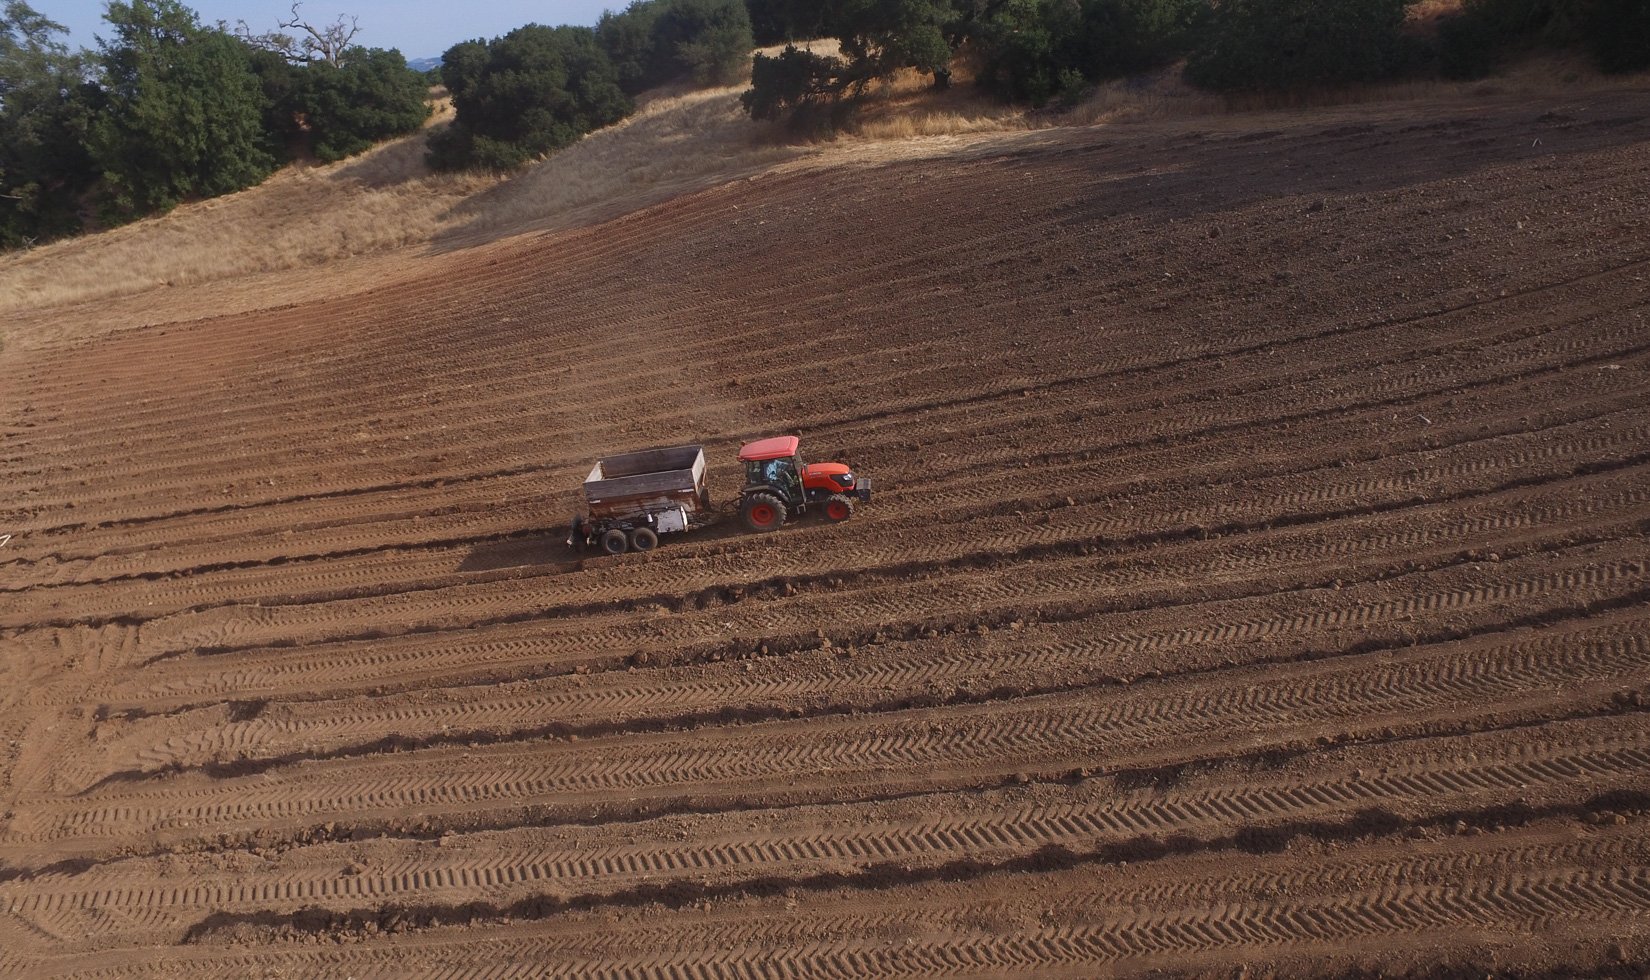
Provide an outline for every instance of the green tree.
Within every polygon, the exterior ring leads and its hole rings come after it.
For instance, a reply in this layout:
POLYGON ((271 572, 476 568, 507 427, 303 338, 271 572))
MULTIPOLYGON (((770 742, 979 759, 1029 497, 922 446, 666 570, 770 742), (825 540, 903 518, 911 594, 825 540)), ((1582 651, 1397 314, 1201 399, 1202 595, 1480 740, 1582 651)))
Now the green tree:
POLYGON ((450 92, 472 89, 479 81, 486 68, 489 56, 488 45, 484 40, 477 39, 458 43, 446 51, 437 70, 441 82, 450 92))
MULTIPOLYGON (((982 60, 978 81, 1007 99, 1040 105, 1064 90, 1076 67, 1084 61, 1079 43, 1083 24, 1083 8, 1074 0, 1008 0, 984 12, 970 29, 982 60)), ((1079 71, 1077 78, 1087 77, 1079 71)))
POLYGON ((1207 0, 1001 0, 980 6, 970 19, 966 29, 981 57, 980 83, 1012 100, 1041 104, 1052 98, 1071 96, 1088 83, 1142 71, 1176 60, 1187 52, 1208 9, 1207 0))
POLYGON ((77 200, 95 178, 95 168, 83 144, 94 111, 95 93, 85 82, 83 59, 54 38, 66 29, 36 12, 24 0, 10 0, 0 8, 0 246, 13 246, 72 232, 78 228, 77 200))
POLYGON ((700 85, 732 83, 747 75, 754 41, 748 12, 742 0, 662 0, 664 7, 657 29, 660 47, 668 52, 670 70, 674 76, 687 76, 700 85))
POLYGON ((1468 0, 1459 14, 1440 24, 1439 51, 1441 68, 1446 77, 1475 78, 1488 75, 1515 54, 1540 47, 1561 48, 1584 45, 1603 72, 1618 73, 1650 68, 1650 0, 1468 0))
POLYGON ((201 26, 194 12, 175 0, 111 0, 105 17, 114 29, 113 39, 102 42, 103 86, 109 109, 97 119, 89 138, 92 153, 103 171, 108 192, 107 213, 112 218, 132 217, 170 207, 189 197, 224 194, 260 182, 276 166, 262 127, 268 106, 246 45, 222 31, 201 26))
POLYGON ((741 95, 741 102, 748 114, 755 120, 780 120, 788 117, 797 122, 808 122, 824 107, 834 107, 847 87, 846 64, 838 58, 819 55, 787 45, 777 57, 757 55, 753 67, 751 88, 741 95))
POLYGON ((625 93, 633 95, 679 78, 690 78, 699 85, 727 84, 746 76, 753 40, 748 12, 742 0, 636 0, 621 13, 605 13, 596 29, 599 40, 613 62, 625 93))
POLYGON ((825 32, 822 17, 822 6, 815 0, 745 0, 751 22, 754 39, 757 44, 770 45, 785 41, 807 40, 824 36, 825 32))
POLYGON ((654 0, 636 0, 621 12, 605 11, 596 28, 597 37, 613 64, 621 88, 628 94, 635 95, 668 79, 658 50, 657 27, 664 5, 654 0))
POLYGON ((250 68, 259 85, 264 105, 262 126, 267 148, 277 157, 290 156, 291 146, 302 138, 304 131, 302 109, 299 103, 305 79, 305 70, 274 50, 251 45, 248 50, 250 68))
POLYGON ((407 67, 404 57, 395 50, 354 48, 342 53, 337 63, 318 60, 304 68, 296 102, 310 133, 315 157, 330 162, 367 150, 376 142, 415 131, 428 118, 427 87, 423 76, 407 67))
POLYGON ((1401 30, 1408 0, 1358 0, 1354 2, 1324 2, 1320 0, 1221 0, 1213 9, 1207 29, 1187 60, 1187 77, 1196 84, 1223 91, 1297 88, 1375 81, 1391 77, 1413 63, 1413 55, 1401 30))
POLYGON ((825 0, 817 6, 822 31, 839 39, 844 58, 817 56, 790 46, 777 58, 757 54, 752 65, 752 87, 740 99, 754 119, 776 118, 786 112, 816 115, 821 105, 833 105, 845 96, 859 97, 872 82, 908 68, 933 75, 937 88, 948 84, 954 47, 963 37, 964 14, 951 0, 825 0))
POLYGON ((1583 27, 1588 46, 1599 68, 1607 74, 1650 70, 1650 3, 1645 0, 1594 0, 1583 27))
POLYGON ((475 63, 473 49, 457 51, 455 71, 442 73, 455 102, 455 123, 431 136, 430 162, 445 170, 466 167, 509 169, 552 150, 567 146, 585 133, 623 118, 631 109, 631 103, 620 87, 616 70, 590 28, 527 25, 487 44, 485 62, 475 63))
POLYGON ((839 37, 853 83, 858 89, 874 79, 889 77, 904 67, 934 75, 937 86, 948 84, 957 24, 963 13, 952 0, 827 0, 822 5, 823 27, 829 36, 839 37))

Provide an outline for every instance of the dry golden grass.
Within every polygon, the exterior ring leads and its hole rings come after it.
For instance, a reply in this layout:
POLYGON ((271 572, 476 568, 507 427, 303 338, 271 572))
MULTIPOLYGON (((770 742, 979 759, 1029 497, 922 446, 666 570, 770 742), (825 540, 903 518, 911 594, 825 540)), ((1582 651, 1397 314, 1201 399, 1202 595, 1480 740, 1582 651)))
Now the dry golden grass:
POLYGON ((498 181, 473 175, 433 175, 424 167, 422 134, 391 142, 350 160, 327 166, 294 165, 283 169, 262 185, 231 195, 182 206, 168 214, 111 230, 0 257, 0 310, 42 307, 138 291, 322 263, 349 256, 425 242, 445 227, 455 206, 498 181))
MULTIPOLYGON (((507 179, 475 174, 432 174, 424 164, 424 136, 417 133, 336 165, 290 165, 258 187, 212 200, 188 204, 164 216, 27 251, 0 255, 0 312, 40 309, 166 287, 201 283, 319 265, 346 258, 433 243, 442 249, 475 244, 518 232, 582 224, 818 152, 777 139, 773 129, 751 125, 738 104, 739 87, 666 94, 646 101, 636 114, 507 179)), ((451 119, 451 101, 439 97, 431 126, 451 119)))
POLYGON ((631 117, 587 137, 467 202, 455 214, 463 223, 441 236, 443 246, 470 244, 517 232, 573 227, 767 169, 781 163, 817 154, 819 149, 785 142, 772 128, 751 125, 737 99, 744 86, 703 90, 664 92, 644 101, 631 117))

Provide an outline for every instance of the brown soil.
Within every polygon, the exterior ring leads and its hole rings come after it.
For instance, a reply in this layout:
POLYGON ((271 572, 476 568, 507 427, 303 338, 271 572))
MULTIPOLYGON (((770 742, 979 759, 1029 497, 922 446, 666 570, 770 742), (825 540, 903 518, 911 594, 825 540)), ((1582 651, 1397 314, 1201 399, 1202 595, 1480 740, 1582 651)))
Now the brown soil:
POLYGON ((252 308, 225 286, 224 312, 76 331, 48 315, 0 360, 0 791, 0 973, 19 975, 1091 976, 1117 974, 1639 976, 1650 950, 1650 97, 1626 91, 1574 105, 1434 105, 970 138, 953 152, 742 180, 583 230, 372 265, 378 283, 305 305, 252 308), (724 520, 642 557, 577 559, 559 543, 583 471, 597 454, 692 439, 708 443, 716 491, 731 495, 740 440, 784 431, 874 477, 879 496, 840 527, 812 519, 757 537, 724 520))

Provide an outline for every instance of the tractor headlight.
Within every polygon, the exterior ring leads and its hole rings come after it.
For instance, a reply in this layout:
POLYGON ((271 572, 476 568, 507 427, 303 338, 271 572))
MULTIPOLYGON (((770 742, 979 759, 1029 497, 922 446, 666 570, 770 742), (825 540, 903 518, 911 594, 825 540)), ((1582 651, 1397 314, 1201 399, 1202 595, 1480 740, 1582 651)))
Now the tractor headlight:
POLYGON ((852 473, 836 475, 834 479, 846 488, 854 486, 854 477, 852 473))

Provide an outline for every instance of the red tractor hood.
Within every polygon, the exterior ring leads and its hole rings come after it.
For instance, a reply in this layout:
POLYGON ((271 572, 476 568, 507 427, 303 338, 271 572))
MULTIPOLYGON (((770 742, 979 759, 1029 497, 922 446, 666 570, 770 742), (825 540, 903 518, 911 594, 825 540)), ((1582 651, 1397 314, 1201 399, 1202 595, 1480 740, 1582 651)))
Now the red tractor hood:
POLYGON ((807 464, 803 468, 804 479, 822 479, 838 475, 851 474, 851 468, 844 464, 836 462, 807 464))
POLYGON ((847 465, 836 462, 825 462, 805 465, 802 469, 803 485, 810 489, 826 489, 836 492, 843 492, 852 489, 854 484, 851 469, 847 465), (845 482, 834 478, 843 476, 849 477, 845 482))

